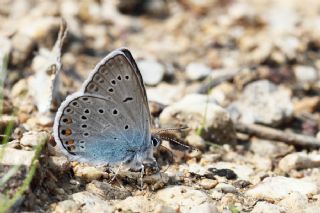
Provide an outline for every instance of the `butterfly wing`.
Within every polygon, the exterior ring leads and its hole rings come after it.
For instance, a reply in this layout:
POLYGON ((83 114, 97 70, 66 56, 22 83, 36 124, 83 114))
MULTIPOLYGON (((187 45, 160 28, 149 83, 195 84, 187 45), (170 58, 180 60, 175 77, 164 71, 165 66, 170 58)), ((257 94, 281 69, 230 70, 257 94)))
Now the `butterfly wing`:
POLYGON ((144 142, 148 144, 143 144, 148 146, 151 137, 150 128, 150 115, 147 98, 141 75, 131 55, 129 51, 123 48, 124 49, 115 50, 98 64, 88 79, 84 84, 82 89, 84 94, 92 94, 102 96, 110 96, 119 106, 122 110, 126 112, 129 122, 138 129, 139 133, 141 133, 138 137, 143 139, 144 142), (128 58, 127 55, 131 57, 132 58, 128 58), (124 51, 128 54, 126 55, 124 51))
POLYGON ((68 97, 61 105, 57 113, 54 128, 54 134, 56 141, 60 141, 62 147, 72 159, 82 161, 91 162, 97 164, 129 162, 140 153, 150 156, 152 149, 150 141, 150 118, 146 95, 141 76, 138 70, 121 50, 116 50, 101 61, 95 68, 88 79, 84 84, 81 91, 68 97))

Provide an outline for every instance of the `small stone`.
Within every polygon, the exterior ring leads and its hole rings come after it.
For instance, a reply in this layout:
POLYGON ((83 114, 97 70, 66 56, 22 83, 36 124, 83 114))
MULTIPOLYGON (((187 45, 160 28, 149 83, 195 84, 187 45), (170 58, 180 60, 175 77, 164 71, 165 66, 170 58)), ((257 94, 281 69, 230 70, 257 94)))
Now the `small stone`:
POLYGON ((242 122, 250 124, 257 123, 274 126, 278 125, 286 119, 290 118, 293 113, 293 105, 291 101, 291 91, 285 88, 277 86, 269 81, 265 80, 261 80, 248 84, 245 88, 243 93, 240 97, 238 101, 233 102, 229 107, 228 110, 230 113, 233 120, 239 120, 242 122))
POLYGON ((191 80, 200 80, 208 76, 209 76, 212 71, 210 68, 203 64, 199 63, 191 63, 187 65, 186 70, 187 77, 191 80))
MULTIPOLYGON (((32 159, 35 153, 35 151, 30 151, 14 149, 9 147, 5 147, 4 150, 2 158, 0 160, 0 164, 11 165, 21 165, 30 166, 32 161, 32 159)), ((2 149, 1 145, 0 148, 1 149, 2 149)))
POLYGON ((107 213, 114 212, 113 208, 109 202, 102 199, 98 196, 86 191, 82 191, 71 195, 71 198, 75 201, 81 205, 82 212, 96 212, 107 213))
POLYGON ((256 155, 252 156, 249 160, 249 162, 251 162, 254 166, 255 164, 255 168, 259 171, 270 171, 272 168, 272 160, 269 158, 263 157, 256 155))
POLYGON ((233 183, 233 184, 236 188, 240 188, 240 189, 248 187, 248 186, 252 184, 248 181, 244 180, 238 180, 233 183))
POLYGON ((218 213, 218 211, 216 207, 211 203, 205 203, 204 204, 200 204, 200 205, 196 207, 198 208, 194 208, 189 212, 192 213, 200 213, 198 212, 205 213, 218 213))
POLYGON ((78 212, 80 208, 80 204, 79 204, 72 200, 65 200, 63 201, 62 201, 58 203, 57 204, 55 208, 54 212, 60 213, 69 212, 78 212))
POLYGON ((257 204, 256 204, 251 212, 252 213, 281 213, 283 212, 282 208, 274 204, 269 203, 265 201, 260 201, 262 202, 257 202, 257 204))
POLYGON ((288 145, 283 143, 279 143, 274 141, 265 140, 256 138, 252 138, 249 149, 254 153, 258 155, 263 157, 274 158, 276 157, 285 155, 294 150, 288 145))
POLYGON ((189 128, 193 130, 198 132, 200 136, 204 138, 204 140, 212 141, 218 144, 234 144, 235 140, 235 133, 232 122, 227 111, 222 108, 214 103, 209 101, 206 95, 191 94, 186 96, 181 100, 171 105, 164 109, 160 116, 160 122, 163 127, 169 127, 173 125, 177 126, 182 123, 187 124, 189 128))
POLYGON ((197 211, 198 208, 203 205, 211 205, 211 200, 209 196, 205 193, 201 191, 190 188, 192 187, 182 186, 172 186, 174 187, 169 187, 161 190, 157 192, 156 197, 158 199, 163 202, 164 202, 165 205, 169 206, 177 211, 178 209, 182 212, 192 212, 197 211))
POLYGON ((187 85, 183 84, 174 85, 163 82, 161 82, 155 87, 146 88, 147 96, 148 96, 148 100, 151 101, 157 102, 164 105, 168 105, 174 103, 182 97, 185 93, 186 86, 187 85))
POLYGON ((205 189, 208 190, 214 188, 218 183, 218 181, 217 180, 207 179, 203 179, 200 181, 200 185, 205 189))
POLYGON ((134 196, 128 197, 124 200, 119 201, 121 202, 117 202, 114 204, 114 208, 120 212, 153 212, 152 210, 156 208, 159 204, 161 204, 163 203, 159 201, 154 199, 149 199, 145 196, 137 195, 139 196, 134 196))
POLYGON ((206 144, 202 137, 198 136, 200 135, 195 134, 191 134, 187 136, 185 140, 189 145, 200 150, 205 150, 206 144))
POLYGON ((11 59, 11 64, 14 65, 18 66, 25 63, 25 62, 30 56, 36 45, 35 43, 29 36, 22 34, 18 33, 20 34, 15 34, 12 39, 12 43, 13 51, 12 50, 10 61, 11 59))
POLYGON ((91 192, 98 195, 107 200, 121 199, 119 200, 121 200, 131 196, 131 193, 129 191, 114 187, 110 184, 103 182, 101 182, 94 180, 86 186, 87 191, 91 192))
POLYGON ((208 171, 209 171, 214 175, 220 176, 221 177, 225 177, 229 180, 236 179, 237 177, 237 175, 233 170, 229 169, 221 169, 213 168, 209 168, 208 171))
POLYGON ((210 165, 209 171, 218 171, 217 175, 223 174, 227 179, 233 179, 238 178, 244 180, 250 180, 250 178, 254 173, 254 172, 253 168, 252 168, 247 165, 240 165, 235 163, 225 162, 220 162, 210 165), (214 169, 214 170, 212 169, 213 167, 214 169))
POLYGON ((38 114, 37 117, 37 124, 38 124, 44 127, 49 127, 53 126, 53 120, 52 116, 50 116, 42 114, 38 114))
POLYGON ((105 173, 99 170, 95 167, 91 166, 86 166, 82 164, 80 164, 76 166, 75 165, 74 170, 75 176, 85 180, 88 182, 92 181, 93 180, 97 180, 101 178, 103 175, 105 173))
POLYGON ((48 159, 48 164, 50 169, 56 173, 62 173, 70 169, 70 162, 67 157, 63 156, 49 156, 48 159))
POLYGON ((21 25, 21 28, 19 29, 19 33, 28 37, 38 42, 47 39, 50 39, 45 42, 48 42, 51 38, 51 45, 53 45, 55 41, 55 35, 51 32, 58 32, 59 30, 60 23, 60 19, 56 17, 48 16, 49 17, 44 17, 41 19, 33 19, 30 23, 29 25, 21 25))
POLYGON ((274 201, 285 198, 287 196, 291 193, 295 191, 300 193, 304 195, 315 194, 318 192, 317 187, 314 183, 298 179, 290 178, 279 176, 275 177, 271 177, 265 178, 262 182, 255 186, 251 189, 246 192, 247 195, 253 197, 257 199, 263 199, 271 201, 274 201))
POLYGON ((119 0, 117 6, 118 10, 125 14, 140 15, 145 14, 149 16, 160 18, 162 18, 166 17, 169 13, 168 3, 164 0, 151 0, 143 2, 142 2, 138 0, 132 0, 129 2, 125 0, 119 0))
POLYGON ((308 204, 308 200, 307 196, 302 194, 298 192, 293 192, 289 194, 289 195, 279 202, 278 201, 278 205, 283 207, 285 210, 285 212, 304 212, 304 210, 308 204))
POLYGON ((66 193, 64 189, 62 188, 57 188, 56 187, 55 192, 60 195, 65 195, 66 193))
POLYGON ((316 96, 314 97, 305 97, 295 103, 294 104, 294 110, 295 114, 300 115, 298 114, 307 113, 312 113, 317 109, 320 104, 320 97, 316 96))
POLYGON ((237 189, 233 186, 229 184, 223 183, 218 183, 220 184, 216 185, 215 189, 221 190, 222 192, 227 193, 236 193, 237 191, 237 189))
POLYGON ((199 1, 195 0, 182 0, 181 2, 193 11, 198 14, 206 14, 214 4, 217 1, 207 0, 203 0, 199 1))
POLYGON ((44 132, 29 131, 29 132, 24 133, 20 141, 20 144, 26 146, 35 147, 46 141, 49 137, 48 133, 44 132))
POLYGON ((13 85, 11 92, 11 95, 14 99, 24 97, 25 95, 28 91, 28 84, 27 79, 22 79, 20 80, 16 83, 13 85))
POLYGON ((320 154, 312 153, 308 154, 303 152, 299 152, 297 153, 293 153, 286 156, 279 161, 279 168, 283 171, 288 172, 293 169, 304 169, 309 168, 320 167, 320 154))
POLYGON ((18 120, 16 116, 6 115, 1 115, 0 120, 0 128, 2 129, 6 127, 11 123, 13 123, 15 126, 18 122, 18 120))
POLYGON ((165 73, 165 69, 164 66, 157 61, 153 59, 143 59, 145 60, 137 61, 137 64, 140 70, 144 83, 148 85, 157 85, 163 78, 165 73))
POLYGON ((0 37, 0 51, 1 49, 0 56, 0 68, 3 68, 1 69, 0 70, 3 70, 5 64, 2 63, 6 63, 9 55, 12 48, 11 46, 11 42, 7 37, 1 36, 0 37))
POLYGON ((295 66, 293 71, 294 71, 295 76, 298 82, 303 83, 311 83, 316 81, 318 75, 317 70, 316 70, 312 67, 308 66, 299 65, 295 66))
POLYGON ((320 208, 320 204, 319 203, 317 204, 309 204, 304 210, 305 213, 318 213, 320 208))

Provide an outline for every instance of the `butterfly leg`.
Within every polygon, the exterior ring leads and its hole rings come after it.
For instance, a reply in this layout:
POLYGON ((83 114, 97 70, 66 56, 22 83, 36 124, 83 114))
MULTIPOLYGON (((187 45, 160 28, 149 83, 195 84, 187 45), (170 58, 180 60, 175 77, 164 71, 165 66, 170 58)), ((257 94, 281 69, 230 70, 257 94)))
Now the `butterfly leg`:
POLYGON ((123 162, 121 162, 121 163, 117 169, 114 175, 110 181, 107 182, 110 184, 114 181, 121 169, 123 165, 123 162))
POLYGON ((143 188, 143 177, 145 172, 145 168, 143 164, 141 164, 140 179, 140 185, 141 183, 140 187, 141 191, 143 188))
POLYGON ((161 169, 158 163, 155 158, 152 159, 153 163, 152 161, 153 165, 155 165, 156 168, 156 172, 159 173, 161 180, 162 178, 161 169))

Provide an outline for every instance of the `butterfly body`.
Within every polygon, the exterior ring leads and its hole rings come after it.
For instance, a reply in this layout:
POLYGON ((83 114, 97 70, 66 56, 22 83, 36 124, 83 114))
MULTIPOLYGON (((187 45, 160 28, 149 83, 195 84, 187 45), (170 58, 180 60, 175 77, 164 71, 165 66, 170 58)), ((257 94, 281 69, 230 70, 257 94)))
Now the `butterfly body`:
POLYGON ((127 49, 122 48, 112 52, 98 63, 88 78, 84 83, 80 91, 68 96, 58 109, 55 119, 53 131, 55 139, 60 146, 62 151, 72 160, 91 163, 97 165, 103 165, 107 164, 111 165, 122 164, 134 169, 138 169, 143 167, 143 163, 147 161, 154 161, 153 152, 154 147, 151 139, 150 122, 150 114, 148 106, 147 98, 141 75, 135 62, 130 53, 127 49))

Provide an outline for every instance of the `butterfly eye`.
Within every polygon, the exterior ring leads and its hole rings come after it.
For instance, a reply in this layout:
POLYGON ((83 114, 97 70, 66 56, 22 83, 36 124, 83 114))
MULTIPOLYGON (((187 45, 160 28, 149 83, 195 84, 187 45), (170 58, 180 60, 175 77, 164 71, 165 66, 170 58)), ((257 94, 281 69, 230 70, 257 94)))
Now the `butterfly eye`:
POLYGON ((158 147, 160 144, 160 140, 157 138, 152 136, 151 139, 152 144, 154 147, 158 147))

